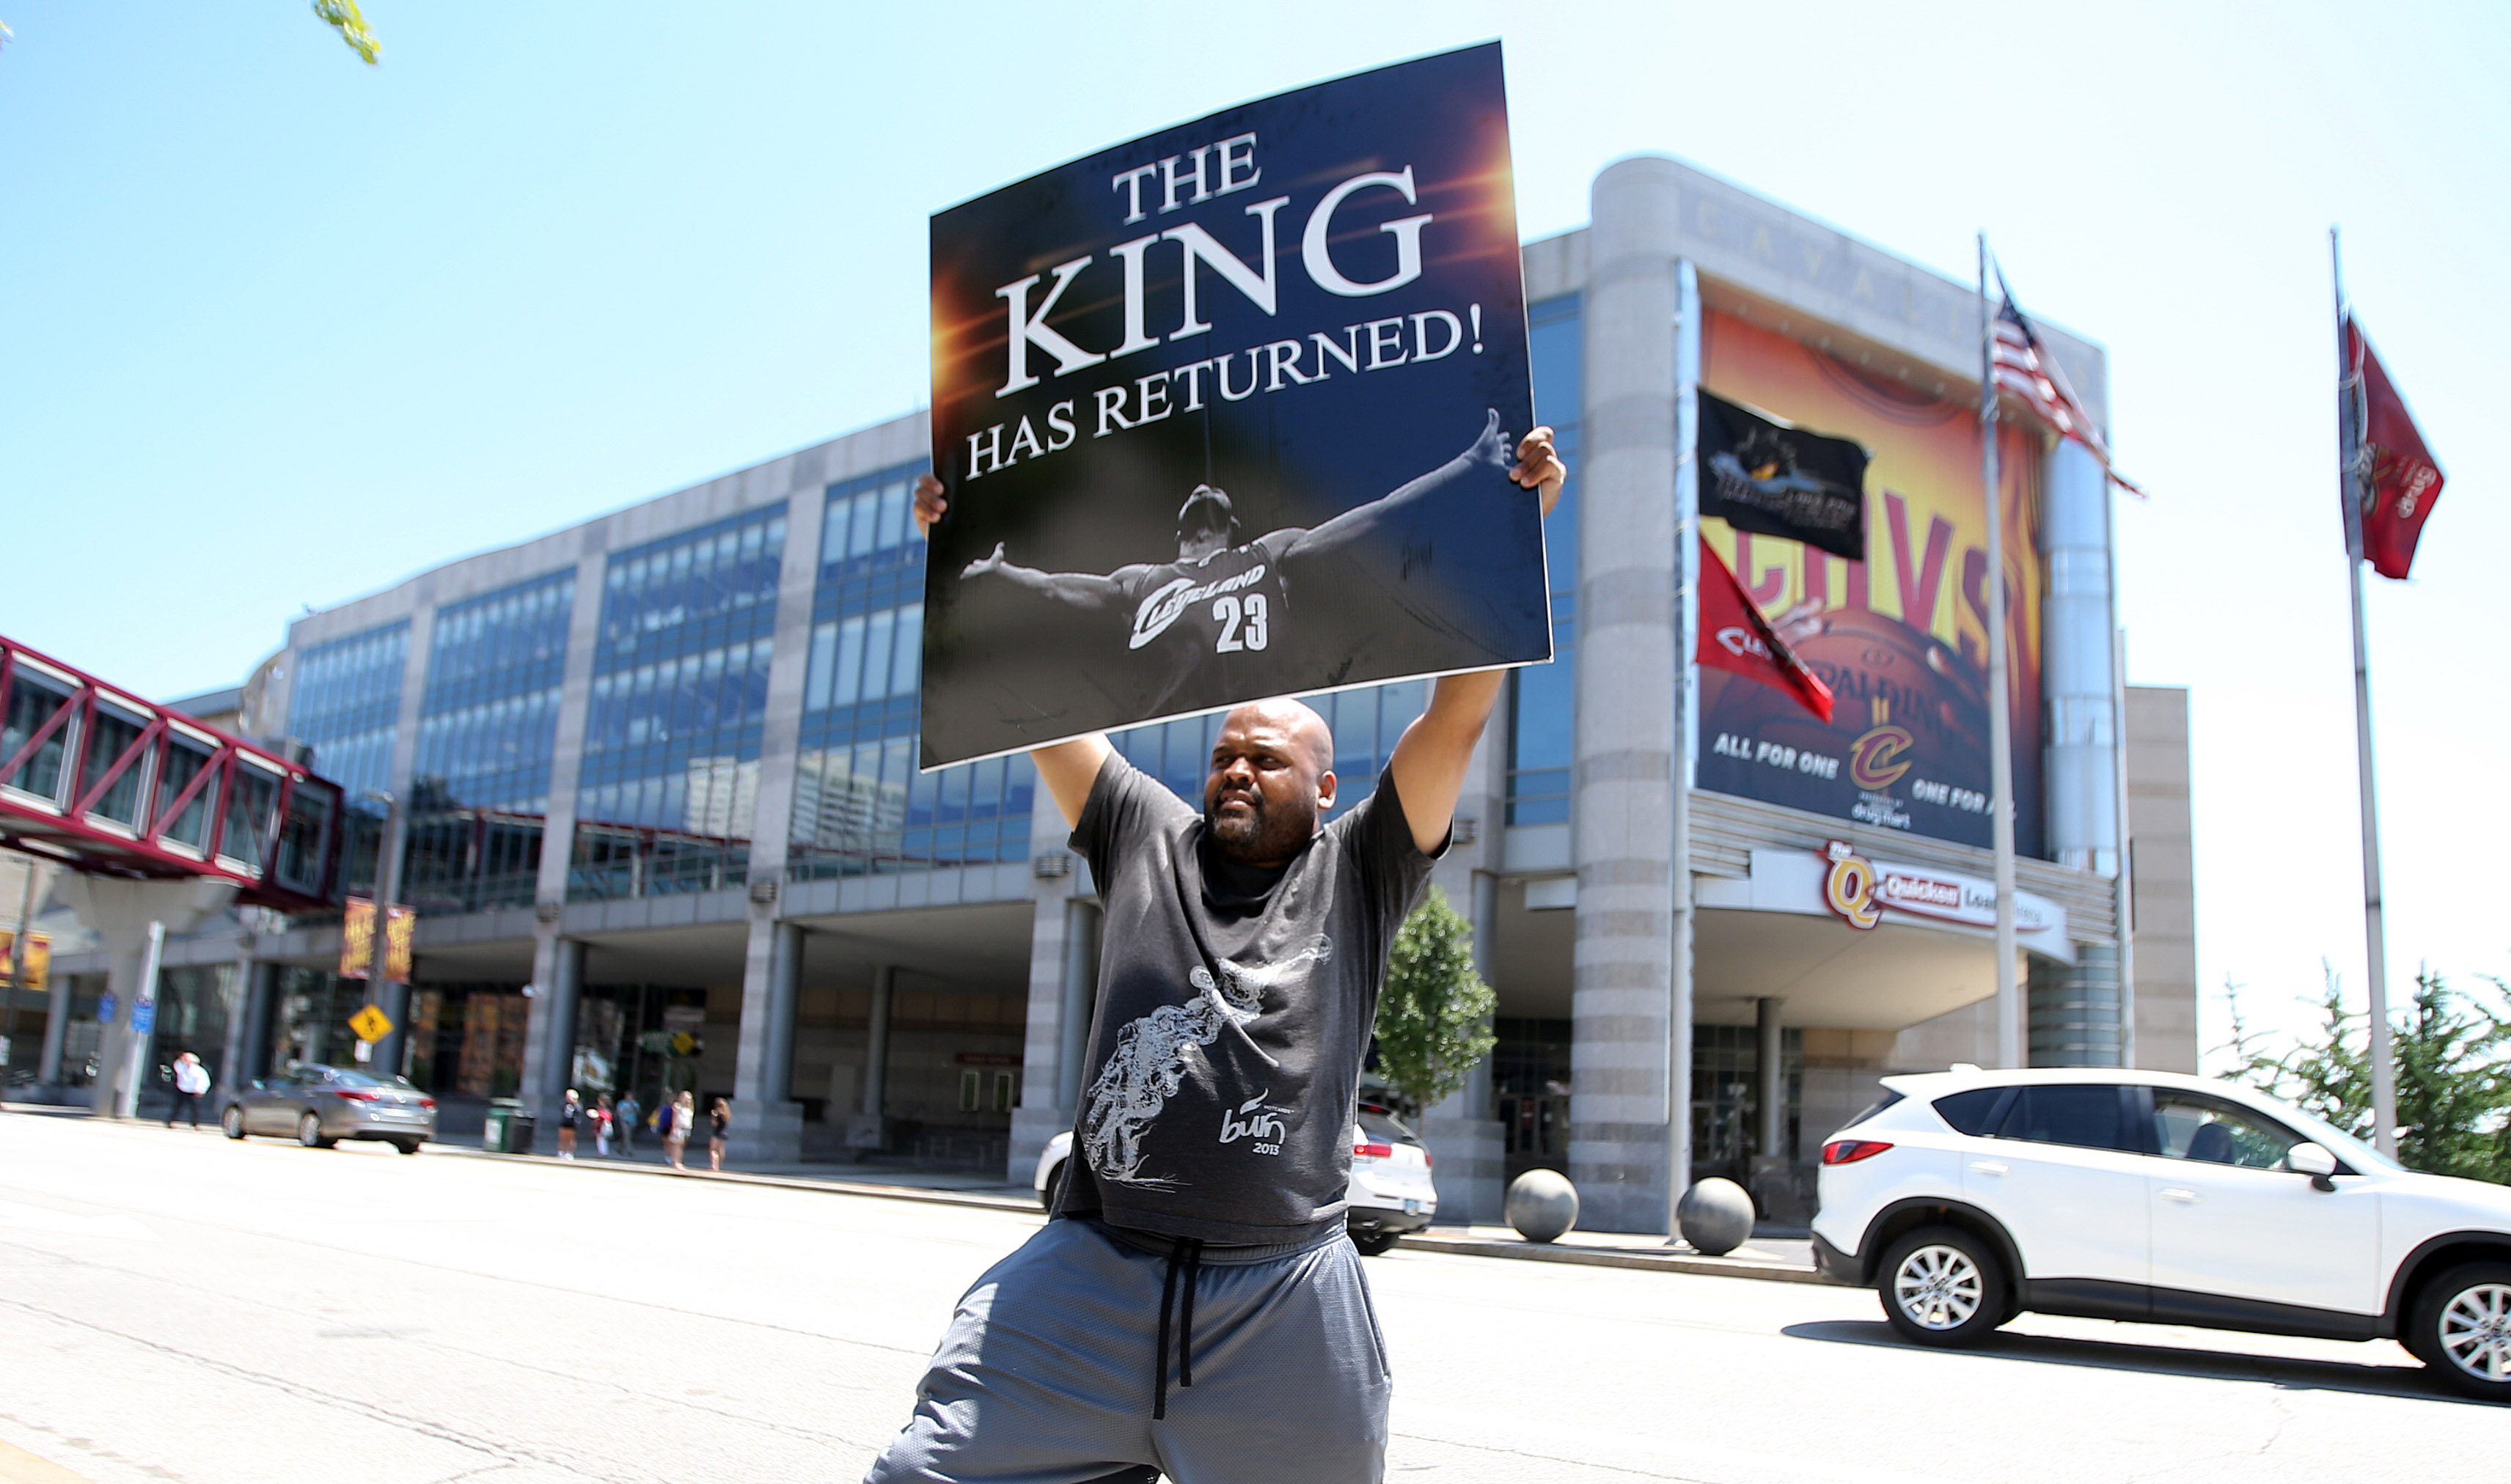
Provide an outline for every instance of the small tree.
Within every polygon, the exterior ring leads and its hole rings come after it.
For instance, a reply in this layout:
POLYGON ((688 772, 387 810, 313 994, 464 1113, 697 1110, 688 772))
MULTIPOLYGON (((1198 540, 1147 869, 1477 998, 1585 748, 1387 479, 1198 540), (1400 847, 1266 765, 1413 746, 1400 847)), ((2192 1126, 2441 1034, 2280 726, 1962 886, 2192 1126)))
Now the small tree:
MULTIPOLYGON (((2400 1162, 2426 1172, 2511 1183, 2511 1017, 2449 985, 2428 969, 2418 973, 2412 1005, 2392 1030, 2400 1162)), ((2359 1138, 2369 1139, 2373 1126, 2367 1013, 2345 1008, 2337 975, 2325 970, 2320 1034, 2277 1058, 2263 1054, 2233 1005, 2233 1077, 2299 1105, 2359 1138)), ((2497 997, 2511 993, 2498 978, 2492 981, 2497 997)))
POLYGON ((1427 1109, 1462 1085, 1472 1067, 1489 1052, 1496 1040, 1488 1024, 1497 997, 1474 969, 1471 926, 1452 908, 1444 893, 1434 886, 1396 934, 1376 1010, 1374 1030, 1379 1072, 1414 1113, 1427 1109))

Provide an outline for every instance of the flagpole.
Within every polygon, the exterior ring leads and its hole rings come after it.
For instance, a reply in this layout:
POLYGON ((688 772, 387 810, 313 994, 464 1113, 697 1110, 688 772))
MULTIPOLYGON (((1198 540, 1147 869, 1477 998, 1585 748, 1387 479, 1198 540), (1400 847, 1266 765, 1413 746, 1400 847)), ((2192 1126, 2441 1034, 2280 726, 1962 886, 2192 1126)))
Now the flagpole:
POLYGON ((2330 229, 2339 376, 2340 501, 2347 544, 2366 934, 2370 1067, 2376 1146, 2383 1155, 2396 1156, 2395 1070, 2387 998, 2383 894, 2379 857, 2363 576, 2364 559, 2362 439, 2363 398, 2346 339, 2346 314, 2337 227, 2330 229))
POLYGON ((1980 318, 1983 383, 1980 414, 1983 486, 1985 491, 1991 835, 1995 895, 1995 1009, 1997 1060, 2004 1067, 2026 1065, 2022 1008, 2016 971, 2017 944, 2007 628, 2000 476, 1997 441, 1998 399, 1994 370, 1994 321, 1989 302, 1989 260, 1984 232, 1978 235, 1980 318))
POLYGON ((1692 1103, 1694 899, 1689 834, 1690 797, 1697 714, 1698 540, 1697 393, 1701 361, 1701 307, 1696 269, 1689 259, 1677 262, 1675 508, 1673 525, 1675 652, 1671 764, 1670 951, 1667 1108, 1669 1124, 1667 1214, 1669 1246, 1680 1239, 1679 1205, 1688 1187, 1692 1158, 1690 1109, 1692 1103))

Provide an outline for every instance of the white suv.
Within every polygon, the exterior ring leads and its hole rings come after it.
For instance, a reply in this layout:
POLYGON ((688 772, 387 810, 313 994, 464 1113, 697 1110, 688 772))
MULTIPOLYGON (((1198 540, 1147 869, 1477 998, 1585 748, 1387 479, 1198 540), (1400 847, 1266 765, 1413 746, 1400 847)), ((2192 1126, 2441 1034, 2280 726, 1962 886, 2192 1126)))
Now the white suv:
MULTIPOLYGON (((1353 1149, 1352 1169, 1347 1191, 1347 1229, 1361 1254, 1376 1257, 1392 1247, 1401 1236, 1427 1228, 1439 1204, 1431 1174, 1432 1157, 1414 1133, 1385 1108, 1360 1103, 1351 1134, 1353 1149)), ((1032 1186, 1041 1204, 1051 1209, 1071 1149, 1070 1131, 1057 1133, 1038 1159, 1032 1186)))
POLYGON ((1983 1071, 1965 1066, 1947 1073, 1885 1078, 1886 1098, 1824 1143, 1813 1250, 1825 1277, 1877 1290, 1890 1322, 1906 1337, 1941 1346, 1974 1343, 2022 1311, 2349 1340, 2395 1338, 2438 1375, 2471 1395, 2511 1402, 2511 1187, 2412 1172, 2310 1114, 2240 1085, 2170 1074, 2104 1070, 1983 1071))

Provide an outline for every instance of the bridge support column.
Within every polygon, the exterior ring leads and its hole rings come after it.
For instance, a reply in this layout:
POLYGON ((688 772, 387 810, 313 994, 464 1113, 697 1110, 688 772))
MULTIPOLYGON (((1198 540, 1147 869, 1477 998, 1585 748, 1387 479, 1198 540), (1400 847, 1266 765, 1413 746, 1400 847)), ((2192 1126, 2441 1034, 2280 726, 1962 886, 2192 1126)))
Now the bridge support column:
MULTIPOLYGON (((237 889, 232 883, 208 880, 139 881, 81 875, 65 875, 56 888, 57 898, 71 907, 85 925, 97 932, 110 959, 108 986, 118 1004, 112 1020, 101 1026, 97 1056, 100 1075, 91 1090, 91 1107, 97 1116, 116 1117, 127 1098, 145 1088, 148 1069, 135 1058, 132 1030, 135 1011, 144 1003, 154 1007, 157 985, 143 981, 151 924, 161 924, 168 937, 190 932, 231 901, 237 889)), ((48 1026, 47 1053, 57 1072, 58 1051, 48 1026)), ((67 986, 55 991, 60 998, 57 1018, 66 1009, 67 986)))

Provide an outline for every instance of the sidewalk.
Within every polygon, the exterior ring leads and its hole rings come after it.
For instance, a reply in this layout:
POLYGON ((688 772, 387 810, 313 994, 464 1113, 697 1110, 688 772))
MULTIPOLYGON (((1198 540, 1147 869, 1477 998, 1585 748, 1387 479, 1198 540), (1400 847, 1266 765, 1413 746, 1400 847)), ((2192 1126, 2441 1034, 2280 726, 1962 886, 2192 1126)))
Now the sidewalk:
MULTIPOLYGON (((587 1138, 571 1161, 550 1153, 489 1154, 460 1136, 429 1145, 431 1155, 504 1161, 656 1177, 710 1179, 864 1197, 1041 1214, 1032 1189, 982 1171, 932 1169, 877 1162, 855 1164, 801 1163, 709 1170, 703 1149, 689 1153, 686 1173, 671 1170, 656 1140, 641 1139, 634 1157, 595 1155, 587 1138)), ((1809 1239, 1796 1236, 1758 1235, 1729 1255, 1713 1257, 1655 1236, 1574 1231, 1551 1244, 1532 1243, 1505 1226, 1440 1226, 1402 1237, 1397 1250, 1616 1268, 1795 1283, 1822 1282, 1812 1264, 1809 1239)), ((6 1111, 87 1118, 88 1110, 9 1104, 6 1111)))
MULTIPOLYGON (((1484 1225, 1437 1227, 1402 1237, 1398 1249, 1790 1282, 1822 1282, 1813 1266, 1809 1238, 1790 1236, 1758 1236, 1728 1255, 1713 1257, 1656 1236, 1573 1232, 1551 1244, 1530 1243, 1508 1227, 1484 1225)), ((1030 1187, 1004 1183, 983 1172, 918 1169, 904 1166, 802 1164, 705 1171, 702 1161, 691 1161, 691 1171, 714 1178, 966 1206, 1029 1211, 1040 1209, 1030 1187)), ((561 1161, 552 1155, 486 1156, 475 1148, 447 1145, 440 1148, 472 1156, 672 1174, 659 1153, 640 1149, 637 1160, 603 1159, 580 1152, 575 1161, 561 1161)))

